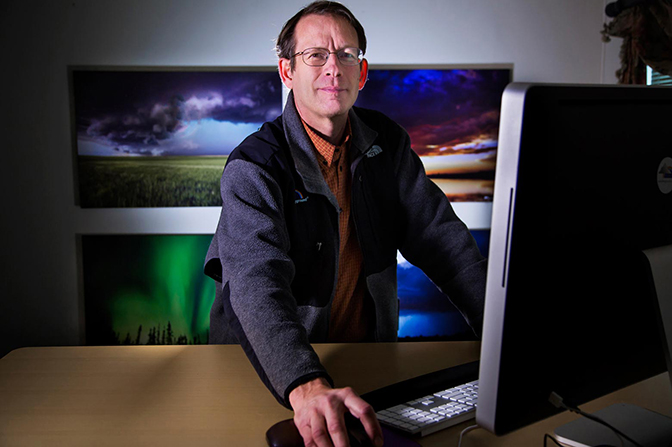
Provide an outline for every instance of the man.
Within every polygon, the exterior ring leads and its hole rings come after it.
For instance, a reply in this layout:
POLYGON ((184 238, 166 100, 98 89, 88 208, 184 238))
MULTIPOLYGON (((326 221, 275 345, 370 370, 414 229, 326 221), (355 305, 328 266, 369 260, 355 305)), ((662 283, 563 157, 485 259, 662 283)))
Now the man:
POLYGON ((222 215, 206 260, 205 273, 217 280, 217 296, 211 312, 210 340, 214 343, 240 343, 261 378, 280 403, 295 410, 294 420, 307 446, 347 446, 344 415, 347 411, 359 419, 375 445, 382 445, 382 432, 372 408, 348 388, 333 388, 333 382, 309 344, 315 342, 397 341, 398 303, 396 291, 396 253, 398 248, 409 261, 423 269, 460 309, 476 332, 480 335, 484 291, 485 263, 465 225, 456 217, 444 194, 426 177, 418 156, 411 149, 408 134, 399 126, 378 112, 352 107, 367 79, 368 63, 363 57, 367 41, 362 27, 349 10, 339 3, 318 1, 307 6, 286 23, 278 38, 279 72, 284 85, 291 90, 283 115, 246 139, 230 156, 222 177, 222 215))

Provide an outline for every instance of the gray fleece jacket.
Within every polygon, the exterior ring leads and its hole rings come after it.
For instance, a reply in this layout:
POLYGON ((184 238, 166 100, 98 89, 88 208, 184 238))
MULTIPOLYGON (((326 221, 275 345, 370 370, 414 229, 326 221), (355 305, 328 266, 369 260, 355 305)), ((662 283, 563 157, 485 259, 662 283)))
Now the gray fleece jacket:
MULTIPOLYGON (((329 317, 338 271, 338 203, 326 183, 319 168, 312 143, 307 135, 290 94, 283 114, 247 138, 229 156, 221 181, 222 209, 220 220, 206 258, 205 273, 217 281, 217 293, 211 312, 210 343, 240 343, 262 380, 280 403, 289 407, 288 394, 300 384, 317 377, 330 378, 310 344, 327 341, 329 317)), ((381 113, 354 107, 349 113, 352 130, 350 156, 352 179, 351 211, 363 255, 363 268, 368 294, 375 308, 375 329, 370 339, 377 341, 397 341, 399 304, 397 296, 396 259, 397 249, 409 261, 423 270, 460 310, 477 334, 481 333, 486 263, 465 225, 457 218, 444 194, 426 176, 420 159, 411 148, 408 133, 381 113)))

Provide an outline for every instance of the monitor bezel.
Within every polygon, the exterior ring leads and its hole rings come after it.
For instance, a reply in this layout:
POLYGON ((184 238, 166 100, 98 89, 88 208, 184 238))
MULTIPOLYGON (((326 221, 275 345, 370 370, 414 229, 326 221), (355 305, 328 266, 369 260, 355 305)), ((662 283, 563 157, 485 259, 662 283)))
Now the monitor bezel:
MULTIPOLYGON (((505 318, 508 297, 507 292, 511 257, 511 239, 515 224, 516 199, 518 191, 518 169, 521 162, 521 147, 526 140, 526 121, 535 113, 529 109, 531 91, 535 92, 534 98, 538 98, 539 91, 546 89, 551 100, 556 100, 561 95, 590 99, 590 93, 602 98, 610 94, 607 89, 621 89, 616 96, 629 99, 639 95, 649 100, 654 97, 655 91, 636 93, 636 89, 652 89, 651 87, 631 86, 580 85, 552 84, 513 83, 508 86, 503 95, 500 123, 498 156, 496 170, 489 260, 479 381, 479 403, 476 419, 480 426, 498 435, 504 434, 522 427, 534 421, 502 421, 502 409, 498 400, 503 386, 500 382, 506 323, 505 318)), ((561 411, 549 411, 545 407, 536 420, 543 419, 561 411)), ((659 371, 655 367, 645 368, 641 375, 650 377, 659 371)), ((672 96, 665 97, 672 103, 672 96)))

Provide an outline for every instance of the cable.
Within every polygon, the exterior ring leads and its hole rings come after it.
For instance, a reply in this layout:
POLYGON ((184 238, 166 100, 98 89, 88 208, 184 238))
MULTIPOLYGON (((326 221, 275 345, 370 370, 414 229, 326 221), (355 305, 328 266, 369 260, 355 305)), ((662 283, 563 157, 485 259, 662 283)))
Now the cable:
POLYGON ((463 435, 470 431, 475 429, 480 428, 477 424, 464 428, 460 434, 460 435, 457 447, 461 447, 461 446, 463 435))
POLYGON ((544 436, 544 447, 546 447, 547 444, 546 443, 547 439, 551 439, 555 444, 561 447, 566 447, 562 444, 550 434, 546 433, 544 436))
POLYGON ((605 421, 591 414, 584 412, 576 407, 575 408, 576 412, 570 408, 570 410, 588 419, 604 425, 614 431, 619 440, 621 447, 624 447, 623 438, 627 439, 637 447, 642 447, 640 444, 630 438, 622 432, 609 424, 605 421))
POLYGON ((578 407, 571 406, 564 403, 562 398, 556 392, 552 392, 549 397, 549 402, 555 406, 578 414, 588 419, 603 425, 612 430, 619 438, 622 447, 623 445, 623 438, 638 447, 642 447, 641 445, 612 425, 598 417, 580 410, 578 407))

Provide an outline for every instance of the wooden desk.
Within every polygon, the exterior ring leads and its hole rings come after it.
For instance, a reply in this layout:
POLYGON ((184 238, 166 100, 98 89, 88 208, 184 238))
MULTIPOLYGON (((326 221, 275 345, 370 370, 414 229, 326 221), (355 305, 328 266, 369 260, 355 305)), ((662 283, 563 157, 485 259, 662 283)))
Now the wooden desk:
MULTIPOLYGON (((239 346, 133 346, 129 347, 82 347, 26 348, 15 350, 0 360, 0 446, 120 446, 265 446, 265 432, 274 422, 292 417, 292 413, 279 405, 262 384, 239 346)), ((361 393, 424 373, 478 359, 479 345, 473 342, 440 342, 436 343, 347 344, 316 345, 317 352, 339 386, 350 385, 361 393)), ((666 373, 586 405, 585 409, 592 411, 622 399, 672 416, 672 392, 669 378, 666 373)), ((507 436, 498 438, 480 429, 467 434, 462 446, 541 446, 544 433, 565 422, 574 419, 574 415, 562 414, 507 436)), ((474 421, 419 439, 423 446, 456 446, 460 431, 474 421)))

